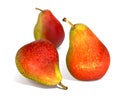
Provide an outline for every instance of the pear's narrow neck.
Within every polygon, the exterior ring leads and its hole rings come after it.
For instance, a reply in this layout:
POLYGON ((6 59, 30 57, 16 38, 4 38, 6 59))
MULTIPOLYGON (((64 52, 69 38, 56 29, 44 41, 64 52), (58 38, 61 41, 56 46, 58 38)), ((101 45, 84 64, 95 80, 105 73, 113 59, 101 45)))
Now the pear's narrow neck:
POLYGON ((70 30, 69 37, 69 44, 72 48, 72 46, 76 46, 76 47, 80 45, 81 43, 82 38, 84 38, 84 36, 85 32, 84 32, 78 28, 76 24, 72 26, 70 30), (82 34, 83 34, 83 35, 82 36, 82 34))

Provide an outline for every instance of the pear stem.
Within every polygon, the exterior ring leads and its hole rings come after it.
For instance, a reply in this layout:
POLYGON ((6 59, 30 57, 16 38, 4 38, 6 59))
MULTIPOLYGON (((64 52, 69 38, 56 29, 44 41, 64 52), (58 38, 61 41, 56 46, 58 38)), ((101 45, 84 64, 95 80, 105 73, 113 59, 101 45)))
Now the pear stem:
POLYGON ((67 90, 69 88, 67 87, 60 82, 58 84, 62 89, 67 90))
POLYGON ((35 8, 36 10, 43 11, 43 10, 39 8, 35 8))
POLYGON ((68 25, 69 23, 72 28, 73 25, 68 19, 64 17, 63 20, 63 21, 68 23, 68 25))

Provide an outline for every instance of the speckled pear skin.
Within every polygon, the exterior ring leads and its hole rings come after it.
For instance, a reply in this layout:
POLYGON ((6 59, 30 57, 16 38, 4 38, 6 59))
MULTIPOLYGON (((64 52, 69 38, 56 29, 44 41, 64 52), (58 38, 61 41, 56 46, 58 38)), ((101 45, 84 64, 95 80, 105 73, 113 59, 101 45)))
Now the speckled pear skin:
POLYGON ((47 39, 52 42, 55 46, 57 48, 61 45, 63 41, 65 36, 63 27, 56 17, 54 16, 50 10, 46 9, 47 10, 43 10, 36 8, 41 11, 38 17, 37 23, 36 24, 34 28, 34 34, 35 40, 43 39, 47 39))
POLYGON ((55 47, 50 41, 41 39, 42 40, 37 40, 25 45, 19 49, 16 55, 15 61, 16 59, 16 65, 20 73, 27 78, 32 79, 32 80, 44 85, 53 86, 59 83, 60 81, 61 83, 62 78, 59 68, 59 58, 58 53, 55 47))
POLYGON ((66 57, 66 61, 68 69, 72 76, 79 80, 89 80, 87 81, 93 80, 97 80, 103 77, 107 71, 109 67, 110 63, 110 55, 107 48, 105 46, 91 30, 84 24, 78 23, 73 25, 72 23, 65 18, 64 21, 68 22, 71 26, 69 38, 69 46, 68 51, 66 57))

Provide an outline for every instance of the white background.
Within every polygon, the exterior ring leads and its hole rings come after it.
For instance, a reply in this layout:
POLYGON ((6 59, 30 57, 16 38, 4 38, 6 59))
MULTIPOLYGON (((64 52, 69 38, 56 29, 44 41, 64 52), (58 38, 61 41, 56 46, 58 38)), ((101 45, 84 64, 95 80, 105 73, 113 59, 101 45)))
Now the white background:
POLYGON ((119 41, 120 41, 120 5, 119 0, 1 0, 0 3, 0 96, 110 96, 119 96, 120 94, 120 90, 119 92, 120 86, 120 45, 119 41), (52 12, 61 23, 63 25, 65 32, 65 39, 63 43, 58 50, 60 58, 60 69, 63 76, 63 78, 62 83, 67 86, 68 86, 68 90, 64 90, 57 88, 51 87, 53 88, 46 87, 39 84, 33 82, 23 77, 18 71, 15 64, 15 57, 17 50, 25 44, 26 44, 34 40, 33 34, 33 30, 36 23, 39 12, 39 11, 34 9, 37 7, 43 9, 48 9, 52 11, 52 12), (105 45, 108 49, 110 53, 111 57, 111 61, 110 66, 106 74, 102 79, 95 81, 88 81, 90 82, 83 81, 79 81, 73 78, 69 73, 66 67, 66 64, 65 59, 68 47, 70 26, 66 23, 61 20, 65 17, 68 18, 73 24, 78 23, 83 23, 87 25, 99 38, 105 45))

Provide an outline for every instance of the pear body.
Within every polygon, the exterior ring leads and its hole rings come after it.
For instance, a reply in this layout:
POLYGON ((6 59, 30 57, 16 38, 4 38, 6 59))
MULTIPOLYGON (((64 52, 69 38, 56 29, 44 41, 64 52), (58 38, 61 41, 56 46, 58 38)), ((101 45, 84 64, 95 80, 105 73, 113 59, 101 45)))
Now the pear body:
POLYGON ((107 71, 110 64, 110 56, 108 51, 104 44, 100 41, 97 37, 86 25, 82 24, 76 24, 72 26, 70 32, 70 38, 69 48, 67 53, 66 60, 67 66, 69 71, 72 75, 74 77, 77 79, 82 80, 95 80, 99 79, 103 77, 107 71))
POLYGON ((24 76, 32 80, 42 84, 44 85, 53 86, 59 83, 62 79, 62 78, 59 68, 59 62, 58 53, 56 49, 52 43, 47 40, 46 40, 40 39, 42 40, 37 40, 25 45, 19 49, 16 55, 15 61, 16 59, 16 65, 20 73, 24 76))
POLYGON ((44 11, 40 12, 40 14, 39 14, 37 22, 34 28, 34 36, 36 40, 42 39, 44 39, 42 38, 47 39, 53 43, 56 47, 56 48, 60 46, 62 43, 64 39, 64 34, 65 36, 63 26, 61 24, 58 20, 52 13, 50 10, 42 10, 44 11))

